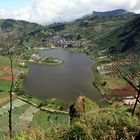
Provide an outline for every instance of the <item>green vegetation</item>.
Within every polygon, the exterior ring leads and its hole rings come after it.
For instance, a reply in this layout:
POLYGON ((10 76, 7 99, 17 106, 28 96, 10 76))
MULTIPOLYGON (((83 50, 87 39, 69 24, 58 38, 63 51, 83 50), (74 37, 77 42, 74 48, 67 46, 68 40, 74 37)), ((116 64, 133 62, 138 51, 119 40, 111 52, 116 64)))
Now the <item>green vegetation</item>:
POLYGON ((68 115, 65 115, 57 113, 58 114, 54 113, 49 113, 41 111, 40 111, 36 113, 33 119, 31 126, 31 128, 36 129, 40 129, 47 130, 48 128, 57 126, 59 123, 59 125, 68 124, 68 115))
MULTIPOLYGON (((33 53, 34 54, 38 54, 38 51, 33 49, 31 49, 24 52, 22 52, 20 56, 24 59, 27 60, 29 60, 33 53)), ((18 50, 19 52, 23 50, 21 49, 18 50)), ((18 49, 18 48, 17 47, 17 49, 18 49)))
POLYGON ((10 83, 12 82, 5 80, 0 80, 0 98, 5 97, 7 97, 9 95, 9 91, 10 83))
POLYGON ((9 65, 9 59, 7 57, 1 56, 0 57, 0 67, 7 65, 5 64, 9 65))
MULTIPOLYGON (((93 60, 96 60, 98 65, 106 64, 117 60, 116 53, 120 56, 139 56, 140 52, 140 40, 139 36, 140 26, 140 16, 127 13, 121 16, 101 17, 93 17, 89 15, 70 23, 62 23, 54 24, 46 27, 34 23, 30 23, 23 21, 17 21, 9 19, 7 20, 0 20, 0 27, 2 31, 0 35, 0 100, 8 96, 10 81, 10 76, 9 60, 7 56, 6 46, 10 44, 18 57, 14 59, 13 64, 15 72, 23 71, 24 73, 17 81, 15 89, 17 96, 27 102, 33 103, 37 105, 37 107, 46 107, 50 109, 64 110, 68 110, 62 103, 56 100, 52 100, 46 99, 42 101, 28 94, 23 87, 23 83, 26 77, 26 71, 29 70, 27 63, 25 67, 19 66, 19 62, 24 62, 20 59, 29 60, 32 54, 38 53, 38 51, 34 48, 47 47, 49 38, 56 37, 56 31, 60 39, 64 38, 73 42, 76 42, 76 47, 70 44, 67 49, 76 52, 83 52, 89 54, 93 60), (7 40, 5 38, 5 34, 11 33, 11 38, 7 40)), ((138 120, 140 117, 140 107, 138 106, 134 117, 132 119, 131 115, 132 107, 122 106, 122 103, 114 102, 106 107, 101 107, 95 103, 84 97, 85 108, 84 112, 80 112, 80 117, 75 119, 71 124, 68 124, 68 115, 62 115, 58 113, 48 113, 40 111, 35 115, 31 124, 31 129, 29 132, 25 131, 15 135, 14 139, 19 140, 23 139, 36 140, 47 140, 45 139, 54 140, 64 139, 77 140, 92 140, 97 139, 101 140, 116 139, 133 139, 137 134, 140 128, 140 124, 138 120)), ((123 65, 118 68, 119 72, 114 70, 114 67, 105 69, 104 72, 111 71, 113 78, 110 76, 109 78, 102 74, 96 69, 97 65, 94 66, 93 70, 95 74, 95 78, 93 84, 100 89, 100 92, 104 94, 109 94, 114 89, 122 88, 127 83, 121 77, 114 77, 122 72, 125 77, 133 77, 135 82, 139 80, 139 63, 134 63, 136 64, 123 65), (124 68, 131 72, 132 74, 125 72, 124 68)), ((13 110, 13 123, 18 120, 19 116, 30 106, 28 104, 13 110)), ((64 61, 57 58, 48 57, 38 63, 55 64, 59 64, 64 61)), ((7 113, 0 117, 2 129, 8 126, 8 113, 7 113)))
POLYGON ((38 63, 52 64, 50 65, 60 64, 64 62, 63 60, 53 57, 48 57, 44 59, 43 57, 43 60, 40 60, 42 61, 38 63))
POLYGON ((41 102, 41 100, 36 98, 31 95, 26 91, 23 89, 23 88, 22 86, 22 90, 17 91, 16 94, 19 98, 20 99, 28 103, 35 104, 36 106, 40 106, 41 102))
POLYGON ((117 29, 115 31, 110 34, 109 34, 106 36, 101 40, 100 41, 101 45, 105 48, 108 48, 110 54, 116 54, 116 52, 119 54, 127 54, 131 55, 135 54, 139 55, 139 43, 138 39, 139 40, 140 21, 140 17, 139 15, 135 17, 130 21, 124 24, 124 25, 117 29))
MULTIPOLYGON (((125 46, 130 43, 133 47, 135 44, 136 48, 137 48, 135 52, 137 53, 139 41, 138 37, 137 37, 139 29, 139 17, 136 16, 138 15, 125 13, 126 14, 124 14, 120 16, 112 16, 100 17, 93 18, 92 15, 86 16, 71 23, 56 23, 46 27, 38 25, 39 24, 30 23, 23 21, 17 21, 9 19, 7 20, 0 20, 0 25, 4 33, 11 32, 15 42, 14 42, 13 46, 15 46, 17 54, 22 54, 25 58, 29 58, 28 54, 24 54, 27 50, 27 53, 31 49, 35 47, 37 48, 40 47, 47 47, 47 42, 48 42, 47 38, 54 36, 56 31, 58 32, 60 37, 76 41, 78 41, 81 43, 77 43, 76 47, 84 48, 88 48, 91 52, 95 47, 98 50, 106 49, 111 51, 116 50, 116 45, 117 46, 121 46, 117 50, 121 53, 122 53, 121 49, 125 51, 125 46), (131 40, 129 39, 132 35, 133 36, 131 40)), ((0 46, 4 47, 10 40, 5 42, 1 38, 0 45, 0 46)))
MULTIPOLYGON (((1 69, 6 66, 9 66, 10 62, 8 57, 6 56, 1 56, 0 54, 0 69, 1 69)), ((13 66, 14 68, 18 68, 18 64, 22 61, 16 58, 14 58, 13 61, 13 66)))
MULTIPOLYGON (((9 64, 10 66, 9 62, 9 58, 6 56, 0 56, 0 97, 5 97, 9 95, 9 89, 11 81, 10 80, 10 69, 9 64)), ((21 69, 18 64, 19 64, 21 60, 15 59, 14 58, 13 63, 14 71, 17 72, 18 70, 22 70, 21 69)))
POLYGON ((84 52, 86 50, 83 48, 71 47, 73 48, 68 48, 66 49, 72 52, 84 52))
POLYGON ((84 140, 91 140, 98 139, 102 140, 115 139, 121 139, 123 140, 128 139, 132 139, 138 134, 139 128, 140 125, 137 117, 136 116, 132 118, 131 115, 131 107, 125 107, 120 105, 120 104, 116 103, 112 105, 107 107, 101 108, 95 103, 86 98, 84 98, 85 102, 85 108, 86 108, 85 112, 81 113, 80 114, 80 118, 75 119, 71 124, 71 125, 66 124, 62 125, 55 125, 49 128, 48 130, 47 126, 48 124, 44 125, 41 121, 42 119, 47 121, 48 119, 48 114, 47 116, 40 112, 36 115, 43 116, 38 118, 36 116, 33 121, 38 120, 37 122, 43 127, 46 129, 44 130, 37 130, 33 128, 29 132, 25 132, 18 135, 17 134, 17 138, 21 139, 23 138, 31 140, 31 139, 36 140, 40 139, 43 140, 47 139, 54 140, 72 139, 77 140, 81 139, 84 140))
POLYGON ((93 67, 93 72, 95 76, 95 78, 93 82, 93 85, 100 90, 100 93, 104 95, 106 92, 110 92, 111 91, 105 88, 105 87, 107 83, 107 82, 101 75, 98 71, 97 68, 96 63, 93 67))
POLYGON ((28 104, 26 104, 22 106, 14 109, 12 113, 15 115, 19 116, 29 108, 31 106, 28 104))
MULTIPOLYGON (((0 129, 4 131, 2 132, 1 130, 0 135, 1 133, 0 138, 1 139, 5 140, 4 139, 4 138, 7 134, 8 126, 8 113, 3 114, 5 115, 0 116, 0 129)), ((25 104, 27 105, 24 105, 20 107, 15 108, 13 111, 12 120, 14 125, 18 120, 20 115, 28 109, 30 105, 29 104, 25 104)))

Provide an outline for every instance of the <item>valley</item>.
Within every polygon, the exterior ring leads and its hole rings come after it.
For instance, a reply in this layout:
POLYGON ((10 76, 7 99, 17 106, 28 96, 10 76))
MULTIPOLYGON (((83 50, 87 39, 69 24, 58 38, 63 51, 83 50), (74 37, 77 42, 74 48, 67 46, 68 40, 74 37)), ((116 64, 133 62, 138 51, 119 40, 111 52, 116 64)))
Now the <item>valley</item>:
POLYGON ((42 26, 35 23, 31 23, 24 21, 18 21, 10 19, 0 20, 0 135, 0 139, 4 139, 8 134, 8 124, 9 94, 12 78, 14 86, 12 90, 12 98, 13 102, 12 115, 12 119, 14 136, 21 139, 25 137, 30 139, 30 136, 38 139, 47 137, 51 140, 51 138, 57 139, 64 138, 77 139, 83 138, 87 140, 94 138, 98 138, 102 140, 105 134, 108 140, 115 130, 114 138, 121 133, 123 138, 133 139, 138 133, 140 127, 139 120, 140 116, 139 111, 140 107, 139 102, 135 111, 134 118, 130 119, 133 110, 133 106, 137 100, 139 101, 138 93, 140 89, 140 60, 139 56, 140 52, 139 44, 140 22, 140 15, 118 9, 120 10, 105 12, 93 12, 93 14, 82 17, 72 22, 56 23, 46 26, 42 26), (71 125, 70 107, 74 102, 77 114, 74 121, 71 125), (10 65, 9 54, 12 56, 13 78, 11 75, 11 69, 10 65), (96 131, 93 131, 94 127, 96 131))

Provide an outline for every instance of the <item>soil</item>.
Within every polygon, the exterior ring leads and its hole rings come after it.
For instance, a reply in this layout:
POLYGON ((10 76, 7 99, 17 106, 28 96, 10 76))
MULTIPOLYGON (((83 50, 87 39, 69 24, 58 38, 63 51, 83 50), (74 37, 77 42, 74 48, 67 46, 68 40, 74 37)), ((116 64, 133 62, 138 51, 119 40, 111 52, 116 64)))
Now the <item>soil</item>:
POLYGON ((2 104, 8 101, 9 101, 9 96, 7 97, 0 98, 0 104, 2 104))
POLYGON ((112 99, 114 97, 121 97, 132 96, 136 96, 137 94, 137 92, 131 85, 127 84, 121 89, 116 89, 112 90, 112 92, 108 95, 105 96, 109 99, 112 99))
MULTIPOLYGON (((1 80, 8 80, 8 81, 12 80, 11 74, 11 70, 10 67, 6 66, 1 68, 0 67, 0 72, 2 75, 0 77, 1 80)), ((14 80, 17 80, 18 76, 15 75, 14 78, 14 80)), ((15 71, 15 70, 14 69, 14 71, 15 71)))

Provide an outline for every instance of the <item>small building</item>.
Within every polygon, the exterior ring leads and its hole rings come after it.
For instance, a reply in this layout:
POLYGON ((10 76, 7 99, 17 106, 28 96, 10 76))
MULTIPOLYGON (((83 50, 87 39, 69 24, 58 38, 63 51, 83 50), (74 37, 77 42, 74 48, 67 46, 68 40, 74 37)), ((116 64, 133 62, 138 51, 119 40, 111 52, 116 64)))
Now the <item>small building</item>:
POLYGON ((129 96, 125 97, 125 98, 123 102, 124 105, 129 105, 127 106, 131 105, 134 105, 136 101, 136 99, 132 96, 129 96))
POLYGON ((29 61, 33 62, 34 61, 38 61, 42 59, 40 58, 43 58, 38 55, 37 54, 33 54, 30 59, 29 61))

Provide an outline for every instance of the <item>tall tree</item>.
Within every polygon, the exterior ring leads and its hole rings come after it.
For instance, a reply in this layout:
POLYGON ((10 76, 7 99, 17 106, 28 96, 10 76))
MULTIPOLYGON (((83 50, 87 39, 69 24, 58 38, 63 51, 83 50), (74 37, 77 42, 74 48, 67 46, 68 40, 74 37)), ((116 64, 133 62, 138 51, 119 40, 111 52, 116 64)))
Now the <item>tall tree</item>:
POLYGON ((10 100, 9 114, 9 134, 11 140, 12 137, 12 96, 14 84, 14 78, 13 69, 13 65, 12 52, 11 53, 10 48, 8 45, 8 56, 10 61, 10 65, 11 77, 11 84, 9 92, 10 100))
POLYGON ((9 138, 12 139, 12 108, 13 104, 12 103, 13 97, 12 97, 14 86, 14 78, 13 63, 13 58, 15 54, 13 52, 12 41, 11 43, 12 34, 8 33, 6 35, 5 33, 4 40, 6 42, 5 45, 5 49, 6 47, 5 52, 6 50, 5 54, 8 56, 9 60, 10 74, 11 79, 10 77, 11 81, 11 83, 9 89, 9 95, 10 99, 9 110, 8 109, 9 115, 9 138))

